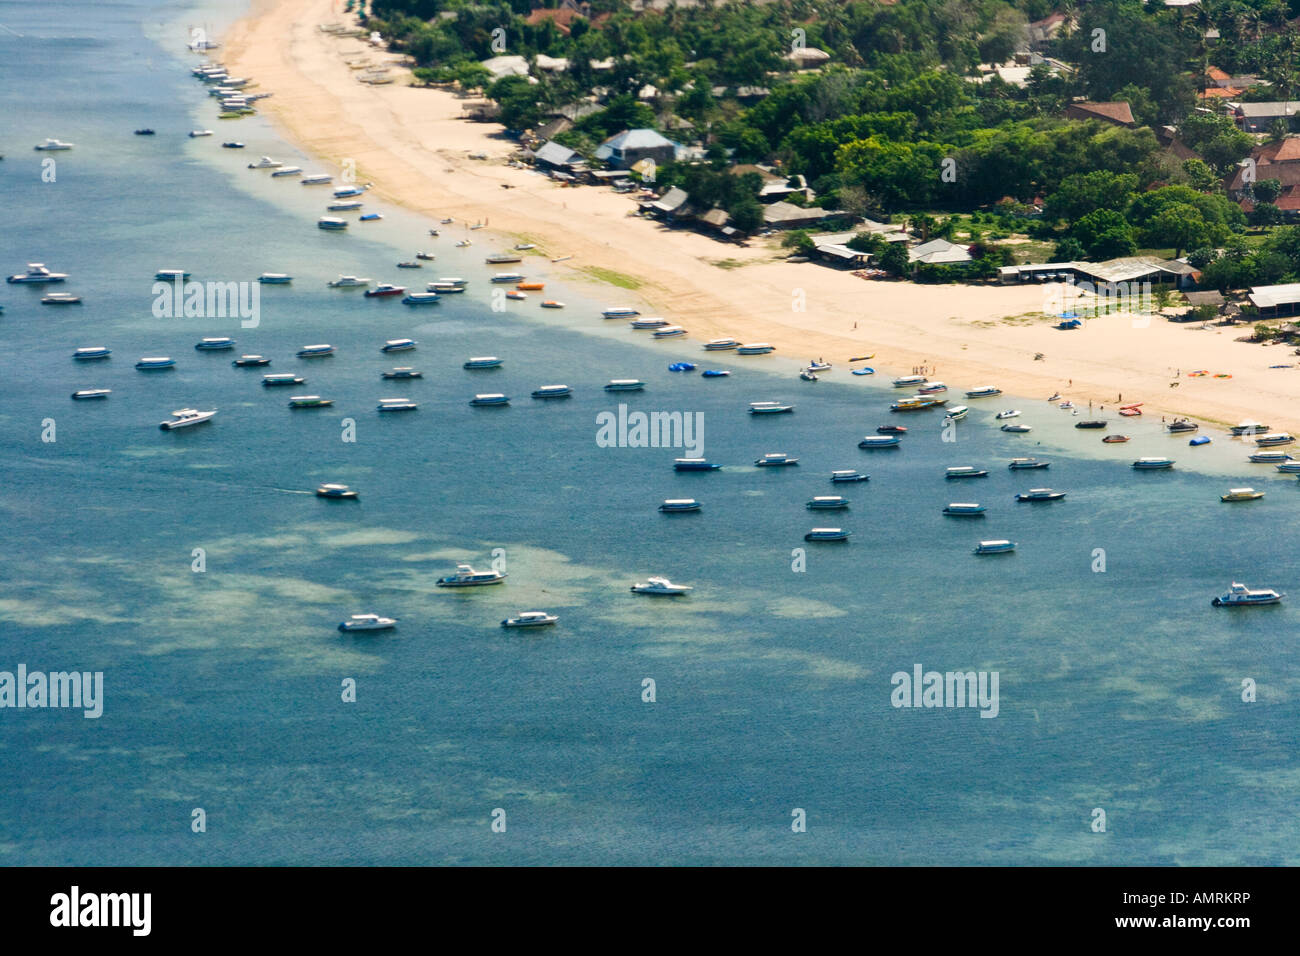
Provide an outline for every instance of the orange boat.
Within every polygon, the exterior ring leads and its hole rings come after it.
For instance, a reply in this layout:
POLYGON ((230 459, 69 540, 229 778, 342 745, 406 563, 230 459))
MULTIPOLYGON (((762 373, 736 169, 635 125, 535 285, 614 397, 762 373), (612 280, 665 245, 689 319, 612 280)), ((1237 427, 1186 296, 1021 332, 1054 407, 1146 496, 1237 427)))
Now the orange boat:
POLYGON ((538 282, 521 282, 516 285, 516 290, 527 291, 540 291, 544 289, 544 283, 538 282))

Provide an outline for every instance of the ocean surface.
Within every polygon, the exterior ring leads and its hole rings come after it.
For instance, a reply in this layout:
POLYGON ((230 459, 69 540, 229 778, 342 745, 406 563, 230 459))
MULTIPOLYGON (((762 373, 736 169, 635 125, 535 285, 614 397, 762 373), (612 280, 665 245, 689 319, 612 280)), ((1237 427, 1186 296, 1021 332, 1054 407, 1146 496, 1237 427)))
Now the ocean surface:
MULTIPOLYGON (((1219 435, 1204 449, 1161 433, 1160 421, 1098 414, 1134 440, 1106 446, 1042 396, 978 401, 948 442, 936 413, 891 416, 887 404, 906 392, 838 368, 815 384, 797 380, 797 360, 702 353, 696 339, 656 342, 599 312, 635 298, 547 284, 567 309, 542 313, 537 296, 494 312, 483 255, 510 246, 452 224, 435 240, 423 218, 368 204, 386 218, 330 235, 315 228, 330 191, 244 168, 261 155, 339 175, 279 141, 263 117, 221 122, 184 46, 193 25, 220 30, 237 6, 0 0, 0 187, 6 200, 0 266, 9 275, 36 261, 68 274, 82 306, 41 306, 41 287, 0 287, 0 671, 103 671, 104 711, 0 708, 0 862, 7 864, 1298 864, 1297 632, 1300 568, 1293 539, 1300 481, 1246 461, 1245 443, 1219 435), (293 274, 291 287, 262 287, 256 328, 231 317, 155 316, 154 271, 187 268, 196 281, 249 281, 265 270, 293 274), (601 447, 596 417, 624 402, 630 410, 702 413, 704 453, 722 472, 675 474, 675 448, 601 447), (997 672, 999 709, 893 707, 892 674, 923 670, 997 672), (341 272, 419 286, 444 274, 468 277, 471 291, 424 309, 325 287, 341 272), (1209 606, 1232 580, 1296 593, 1290 605, 1233 611, 1209 606), (461 561, 488 568, 496 558, 509 573, 502 587, 448 591, 433 584, 461 561), (230 352, 195 352, 200 337, 225 335, 274 361, 269 369, 232 369, 230 352), (856 441, 891 419, 911 428, 899 451, 861 452, 856 441), (694 585, 689 598, 656 600, 627 590, 652 573, 694 585), (364 610, 400 618, 395 632, 340 635, 337 622, 364 610), (173 408, 219 408, 213 423, 175 433, 156 427, 173 408), (498 621, 531 608, 557 612, 561 623, 543 631, 503 631, 498 621), (1044 483, 1069 494, 1053 505, 1016 504, 1012 495, 1044 483), (323 480, 358 488, 359 503, 321 501, 310 493, 323 480), (804 532, 830 524, 853 531, 847 545, 804 544, 804 532), (804 502, 834 492, 852 500, 849 512, 816 514, 804 502), (293 370, 308 380, 298 389, 262 389, 261 374, 293 370), (421 403, 416 413, 380 416, 376 400, 401 394, 421 403), (992 414, 1021 407, 1029 435, 1001 433, 992 414), (662 516, 656 506, 671 497, 698 497, 702 513, 662 516), (1258 503, 1222 505, 1219 494, 1245 484, 1268 492, 1258 503), (1052 460, 1048 472, 1008 472, 1006 461, 1024 453, 1052 460), (975 558, 977 540, 1015 539, 1015 555, 975 558), (988 479, 945 482, 946 465, 986 465, 988 479), (950 500, 986 503, 982 519, 942 517, 950 500), (749 417, 756 400, 794 401, 794 415, 749 417), (570 400, 534 402, 528 392, 554 382, 573 386, 570 400), (1134 473, 1136 456, 1176 457, 1173 472, 1134 473), (798 467, 761 469, 751 461, 777 450, 800 457, 798 467), (623 376, 645 380, 644 392, 610 396, 600 386, 623 376), (176 358, 173 371, 141 373, 131 366, 146 354, 176 358), (423 380, 385 383, 378 373, 397 364, 421 368, 423 380), (328 410, 289 411, 295 393, 332 397, 328 410), (302 362, 293 352, 318 341, 338 347, 333 358, 302 362), (500 371, 468 372, 460 363, 479 354, 503 357, 500 371), (74 348, 110 346, 108 363, 73 363, 74 348), (831 470, 860 467, 871 481, 831 487, 831 470), (476 392, 511 395, 509 408, 469 408, 476 392), (439 256, 419 271, 393 268, 420 248, 439 256), (113 388, 107 402, 70 402, 74 389, 113 388), (384 340, 410 336, 418 351, 382 356, 384 340), (47 136, 76 143, 68 153, 32 151, 47 136)), ((531 256, 518 270, 547 280, 551 263, 531 256)))

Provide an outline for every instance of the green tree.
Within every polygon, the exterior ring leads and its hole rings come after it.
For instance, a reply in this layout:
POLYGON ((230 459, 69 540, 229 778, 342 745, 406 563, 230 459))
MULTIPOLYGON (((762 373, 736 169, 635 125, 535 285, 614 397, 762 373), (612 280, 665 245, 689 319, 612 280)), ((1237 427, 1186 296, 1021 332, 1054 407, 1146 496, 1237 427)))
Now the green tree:
POLYGON ((1106 209, 1098 209, 1082 217, 1071 227, 1070 234, 1084 249, 1089 260, 1104 260, 1131 255, 1136 248, 1132 227, 1121 213, 1106 209))
POLYGON ((1202 246, 1211 240, 1211 231, 1199 209, 1187 203, 1174 203, 1164 207, 1151 218, 1144 227, 1143 234, 1147 244, 1153 246, 1174 246, 1174 258, 1179 257, 1184 249, 1202 246))

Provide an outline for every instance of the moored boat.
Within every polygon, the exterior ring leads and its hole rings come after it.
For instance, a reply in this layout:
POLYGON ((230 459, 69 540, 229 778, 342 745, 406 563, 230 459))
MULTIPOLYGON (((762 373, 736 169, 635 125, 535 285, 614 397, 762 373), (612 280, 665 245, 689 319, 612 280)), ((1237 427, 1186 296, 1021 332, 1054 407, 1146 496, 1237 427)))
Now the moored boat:
POLYGON ((143 357, 135 363, 135 368, 142 370, 153 370, 171 368, 175 366, 175 361, 169 357, 163 356, 155 356, 153 357, 143 357))
POLYGON ((547 399, 569 397, 572 393, 571 386, 560 384, 558 385, 548 385, 542 386, 532 392, 531 397, 539 399, 547 399))
POLYGON ((714 464, 703 458, 680 458, 674 460, 674 470, 679 471, 709 471, 718 470, 723 467, 719 464, 714 464))
POLYGON ((159 427, 164 430, 175 430, 210 421, 216 415, 216 410, 202 411, 191 408, 173 410, 173 418, 160 423, 159 427))
POLYGON ((683 595, 693 590, 692 586, 675 584, 665 577, 657 576, 650 576, 645 583, 638 583, 631 586, 630 590, 635 593, 665 596, 678 596, 683 595))
POLYGON ((458 564, 455 573, 436 579, 435 584, 441 587, 467 587, 496 585, 502 583, 506 577, 505 573, 494 569, 487 571, 477 571, 467 564, 458 564))
POLYGON ((516 617, 504 619, 501 623, 502 628, 522 628, 555 625, 558 620, 558 616, 542 611, 531 611, 521 613, 516 617))
POLYGON ((330 288, 359 288, 368 286, 372 279, 346 275, 340 275, 338 278, 327 283, 330 288))
POLYGON ((981 469, 975 466, 968 465, 964 466, 955 466, 946 468, 945 478, 950 479, 975 478, 984 477, 988 476, 987 470, 981 469))
POLYGON ((974 553, 979 555, 1008 553, 1013 552, 1016 546, 1015 543, 1009 540, 1002 539, 998 540, 980 541, 974 551, 974 553))
POLYGON ((386 413, 417 410, 418 404, 406 398, 396 397, 392 398, 380 398, 377 410, 382 413, 386 413))
POLYGON ((325 230, 336 231, 345 230, 348 225, 347 220, 335 217, 321 217, 318 221, 318 228, 325 230))
POLYGON ((1017 500, 1021 502, 1036 502, 1053 501, 1062 499, 1066 496, 1066 492, 1059 492, 1049 488, 1036 488, 1017 495, 1017 500))
POLYGON ((711 351, 732 350, 739 348, 739 341, 730 338, 712 339, 702 347, 705 350, 711 351))
POLYGON ((1245 606, 1267 605, 1280 603, 1285 595, 1271 589, 1253 589, 1234 581, 1226 593, 1212 599, 1212 606, 1234 607, 1245 606))
POLYGON ((798 459, 790 456, 784 453, 768 453, 762 458, 755 460, 754 465, 761 467, 786 466, 798 465, 798 459))
POLYGON ((494 356, 484 356, 482 357, 472 357, 462 364, 464 369, 483 369, 496 368, 501 366, 503 360, 494 356))
POLYGON ((83 301, 80 296, 71 293, 55 292, 47 294, 41 298, 40 303, 46 305, 70 305, 79 304, 83 301))
POLYGON ((288 402, 288 407, 293 408, 319 408, 328 407, 333 405, 333 401, 322 397, 318 395, 301 395, 299 396, 291 396, 288 402))
POLYGON ((1265 447, 1287 445, 1295 442, 1294 436, 1284 432, 1270 433, 1255 438, 1255 444, 1259 447, 1265 447))
POLYGON ((473 406, 503 406, 509 404, 509 399, 506 395, 499 393, 485 393, 478 394, 468 403, 473 406))
POLYGON ((422 372, 416 370, 410 367, 396 367, 381 373, 382 378, 391 380, 404 379, 415 379, 422 378, 422 372))
POLYGON ((401 296, 406 292, 406 288, 401 286, 389 283, 380 283, 373 289, 367 289, 363 294, 367 298, 401 296))
POLYGON ((737 355, 753 355, 768 354, 775 351, 775 346, 765 343, 754 343, 750 344, 739 345, 736 350, 737 355))
POLYGON ((28 263, 24 273, 9 276, 6 281, 12 284, 42 284, 63 282, 68 278, 68 274, 51 272, 43 263, 28 263))
POLYGON ((605 391, 638 391, 644 389, 645 383, 635 379, 613 379, 604 386, 605 391))
POLYGON ((752 415, 760 415, 792 413, 794 409, 793 405, 785 404, 773 401, 751 402, 747 410, 752 415))
POLYGON ((81 347, 76 349, 73 354, 73 358, 77 360, 91 360, 108 358, 111 354, 111 349, 101 346, 93 347, 81 347))
POLYGON ((332 355, 335 350, 333 346, 329 344, 316 344, 305 346, 296 352, 296 356, 300 358, 313 358, 324 357, 332 355))
POLYGON ((849 507, 849 500, 841 496, 815 496, 805 504, 809 510, 841 510, 849 507))
POLYGON ((398 620, 371 613, 351 615, 349 619, 339 624, 337 629, 341 632, 348 632, 382 630, 394 629, 398 620))
POLYGON ((985 506, 977 503, 951 503, 943 509, 943 514, 950 516, 976 516, 983 515, 986 511, 985 506))
POLYGON ((841 528, 814 528, 804 535, 804 540, 811 542, 821 541, 826 542, 837 542, 847 540, 851 532, 841 528))
POLYGON ((902 439, 895 435, 889 435, 887 436, 866 436, 858 443, 858 447, 862 449, 878 449, 898 447, 902 439))
POLYGON ((965 397, 969 399, 979 398, 994 397, 1002 394, 1001 389, 993 386, 979 386, 965 392, 965 397))
POLYGON ((417 344, 414 340, 407 338, 403 339, 388 340, 381 348, 381 352, 393 352, 410 350, 414 350, 417 344))
POLYGON ((912 388, 924 384, 928 379, 922 375, 910 375, 897 378, 892 381, 892 387, 897 388, 912 388))
POLYGON ((235 344, 235 340, 229 337, 205 337, 194 346, 196 350, 210 351, 227 350, 233 349, 235 344))
POLYGON ((75 391, 70 397, 75 400, 83 400, 106 399, 111 393, 111 389, 104 389, 87 389, 75 391))
POLYGON ((1142 457, 1132 463, 1133 468, 1139 470, 1164 470, 1172 468, 1175 462, 1167 458, 1150 456, 1152 457, 1142 457))
POLYGON ((300 385, 305 383, 304 379, 291 373, 279 373, 275 374, 264 375, 261 384, 265 387, 300 385))
POLYGON ((1124 435, 1113 434, 1107 436, 1102 439, 1102 443, 1124 443, 1130 441, 1129 437, 1124 435))
POLYGON ((1276 464, 1288 462, 1293 460, 1291 456, 1285 452, 1266 452, 1262 451, 1253 453, 1248 456, 1249 461, 1256 463, 1269 463, 1276 464))
POLYGON ((1011 460, 1008 466, 1010 470, 1021 470, 1044 469, 1050 467, 1050 462, 1042 461, 1032 457, 1018 457, 1011 460))
POLYGON ((1221 496, 1221 501, 1226 502, 1236 502, 1257 500, 1264 497, 1264 493, 1248 487, 1246 488, 1232 488, 1225 494, 1221 496))
POLYGON ((869 476, 862 474, 855 470, 846 470, 832 471, 830 479, 832 483, 847 483, 860 482, 869 480, 869 476))
POLYGON ((696 512, 701 509, 701 505, 696 499, 690 498, 684 499, 667 499, 659 506, 658 511, 666 513, 691 512, 696 512))

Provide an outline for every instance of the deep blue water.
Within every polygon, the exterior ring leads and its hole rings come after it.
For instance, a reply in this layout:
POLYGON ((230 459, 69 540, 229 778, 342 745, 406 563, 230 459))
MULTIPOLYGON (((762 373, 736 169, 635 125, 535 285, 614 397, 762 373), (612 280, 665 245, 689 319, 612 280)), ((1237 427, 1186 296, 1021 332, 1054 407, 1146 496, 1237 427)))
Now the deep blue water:
MULTIPOLYGON (((901 451, 861 452, 855 442, 888 418, 889 387, 834 372, 815 385, 797 381, 792 362, 702 354, 691 340, 654 343, 598 316, 601 307, 634 299, 548 285, 564 312, 489 309, 485 237, 462 252, 398 209, 338 236, 314 228, 328 193, 243 168, 264 151, 313 171, 327 168, 283 145, 260 117, 219 124, 182 48, 188 25, 235 15, 134 2, 0 4, 3 272, 36 260, 69 274, 83 306, 42 307, 39 288, 2 287, 0 325, 0 669, 104 671, 105 713, 0 709, 0 861, 12 864, 579 863, 1196 864, 1297 863, 1295 608, 1215 611, 1208 601, 1233 579, 1300 592, 1292 534, 1300 482, 1246 462, 1240 441, 1191 450, 1150 421, 1124 422, 1129 445, 1106 446, 1040 397, 981 403, 946 444, 935 416, 914 415, 901 451), (633 409, 704 413, 706 456, 728 466, 715 474, 674 474, 675 449, 598 448, 595 416, 622 401, 633 409), (165 267, 224 282, 289 271, 293 286, 263 288, 257 329, 228 318, 154 318, 153 272, 165 267), (925 669, 998 671, 1001 711, 892 708, 891 673, 925 669), (471 293, 422 310, 324 287, 339 272, 419 284, 443 274, 470 277, 471 293), (432 583, 462 560, 484 567, 503 548, 510 578, 502 587, 450 592, 432 583), (214 334, 274 359, 270 370, 232 369, 230 353, 196 353, 192 344, 214 334), (336 622, 363 609, 399 617, 399 630, 370 638, 338 635, 336 622), (658 572, 696 586, 689 599, 659 600, 628 594, 630 582, 658 572), (806 571, 791 570, 804 531, 828 523, 853 530, 849 545, 806 545, 806 571), (561 624, 543 633, 501 631, 499 619, 535 607, 559 613, 561 624), (155 425, 179 406, 221 409, 214 424, 170 434, 155 425), (991 414, 1015 404, 1036 431, 1023 437, 998 432, 991 414), (310 489, 332 479, 360 489, 360 503, 320 502, 310 489), (1057 505, 1015 504, 1013 494, 1043 483, 1070 493, 1057 505), (841 491, 853 504, 842 516, 808 513, 806 499, 841 491), (797 402, 795 415, 751 418, 746 403, 776 397, 797 402), (720 381, 666 371, 680 358, 735 371, 720 381), (1003 536, 1020 543, 1013 557, 974 558, 975 541, 1003 536), (1166 452, 1179 461, 1172 473, 1133 473, 1132 458, 1166 452), (373 406, 386 395, 408 395, 422 406, 410 415, 379 416, 373 406), (1008 473, 1005 460, 1026 452, 1053 460, 1048 473, 1008 473), (333 409, 291 413, 287 395, 305 391, 335 399, 333 409), (945 519, 939 509, 961 499, 989 505, 985 519, 945 519), (1229 507, 1217 495, 1245 483, 1268 491, 1261 502, 1229 507), (261 389, 263 372, 303 371, 302 389, 261 389), (532 402, 529 390, 556 381, 575 387, 569 401, 532 402), (757 470, 748 463, 772 450, 799 455, 799 467, 757 470), (115 350, 110 363, 76 365, 72 349, 101 343, 115 350), (944 482, 945 465, 986 464, 987 480, 944 482), (599 387, 617 376, 645 379, 645 392, 611 397, 599 387), (423 381, 383 383, 378 372, 395 364, 421 367, 423 381), (661 516, 659 501, 693 495, 702 514, 661 516), (336 357, 303 363, 293 351, 315 341, 335 344, 336 357), (440 258, 418 273, 392 268, 420 247, 440 258), (172 355, 174 372, 137 373, 135 358, 172 355), (872 481, 831 488, 829 471, 854 466, 872 481), (511 394, 509 408, 467 407, 484 390, 511 394), (463 371, 467 356, 503 356, 501 371, 463 371), (110 386, 107 403, 71 403, 70 391, 110 386), (417 352, 381 356, 384 339, 417 338, 417 352), (33 152, 47 135, 77 143, 70 153, 33 152), (808 832, 791 833, 791 809, 807 810, 808 832), (207 811, 207 833, 190 832, 193 808, 207 811), (1106 809, 1107 833, 1089 829, 1094 807, 1106 809), (1258 682, 1258 702, 1241 702, 1244 678, 1258 682), (496 807, 507 810, 507 833, 489 829, 496 807), (343 679, 357 680, 357 702, 340 700, 343 679), (657 702, 642 702, 643 678, 657 682, 657 702), (241 154, 218 148, 233 136, 250 144, 241 154), (205 549, 206 572, 191 571, 193 549, 205 549), (356 442, 341 441, 343 419, 355 420, 356 442)), ((535 258, 519 269, 546 279, 549 262, 535 258)))

